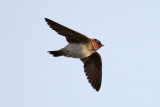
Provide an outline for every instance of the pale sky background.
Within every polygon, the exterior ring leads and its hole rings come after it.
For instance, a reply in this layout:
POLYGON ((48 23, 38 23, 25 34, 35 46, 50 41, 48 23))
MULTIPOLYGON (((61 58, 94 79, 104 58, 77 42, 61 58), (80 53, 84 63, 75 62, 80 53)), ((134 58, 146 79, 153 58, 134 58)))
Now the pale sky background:
POLYGON ((0 3, 0 79, 0 107, 160 107, 160 0, 78 0, 8 0, 1 0, 0 3), (48 54, 47 51, 60 49, 67 44, 65 38, 59 35, 49 28, 44 19, 45 17, 49 18, 64 25, 90 37, 98 39, 106 46, 97 51, 101 54, 103 62, 103 76, 101 89, 98 93, 91 87, 85 75, 82 62, 78 59, 67 58, 63 57, 55 58, 48 54))

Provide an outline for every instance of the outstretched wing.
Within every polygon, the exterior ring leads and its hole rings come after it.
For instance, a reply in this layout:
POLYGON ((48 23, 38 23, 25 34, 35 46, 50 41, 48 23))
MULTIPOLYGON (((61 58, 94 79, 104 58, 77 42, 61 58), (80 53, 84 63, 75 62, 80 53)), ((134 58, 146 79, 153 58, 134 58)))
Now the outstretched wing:
POLYGON ((59 34, 66 37, 66 40, 70 43, 88 43, 89 42, 89 38, 82 34, 80 34, 80 33, 75 31, 60 24, 49 19, 45 18, 45 19, 47 23, 50 27, 51 28, 57 32, 59 34))
POLYGON ((95 53, 90 56, 85 58, 81 58, 80 60, 84 63, 84 70, 86 75, 89 82, 96 91, 100 91, 99 90, 101 86, 102 76, 102 62, 100 54, 96 52, 97 53, 95 53))

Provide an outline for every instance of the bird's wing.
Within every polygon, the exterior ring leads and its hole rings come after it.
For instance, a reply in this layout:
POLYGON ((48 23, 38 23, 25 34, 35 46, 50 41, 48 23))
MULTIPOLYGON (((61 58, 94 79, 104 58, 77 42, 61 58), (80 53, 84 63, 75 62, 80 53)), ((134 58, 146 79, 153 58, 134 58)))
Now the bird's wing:
POLYGON ((84 70, 86 75, 89 82, 96 91, 100 91, 99 90, 101 86, 102 76, 102 62, 100 54, 96 52, 97 53, 95 53, 90 56, 85 58, 81 58, 80 60, 84 63, 84 70))
POLYGON ((75 31, 60 24, 49 19, 45 18, 45 19, 47 23, 50 27, 51 28, 57 32, 59 34, 66 37, 66 40, 70 43, 88 43, 89 42, 89 38, 82 34, 80 34, 80 33, 75 31))

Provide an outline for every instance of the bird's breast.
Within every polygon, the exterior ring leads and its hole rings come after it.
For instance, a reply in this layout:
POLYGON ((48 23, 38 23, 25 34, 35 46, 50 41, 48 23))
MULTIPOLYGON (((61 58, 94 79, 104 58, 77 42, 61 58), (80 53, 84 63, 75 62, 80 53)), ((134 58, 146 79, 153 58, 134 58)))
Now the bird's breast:
POLYGON ((80 44, 72 43, 68 45, 64 48, 64 49, 68 55, 69 57, 78 58, 84 58, 90 56, 93 52, 87 44, 80 44))

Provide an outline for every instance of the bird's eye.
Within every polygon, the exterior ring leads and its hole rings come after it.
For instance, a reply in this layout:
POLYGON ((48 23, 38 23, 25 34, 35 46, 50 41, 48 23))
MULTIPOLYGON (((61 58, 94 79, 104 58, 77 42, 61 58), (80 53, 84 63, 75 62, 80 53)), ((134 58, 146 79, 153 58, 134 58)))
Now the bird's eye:
POLYGON ((95 39, 98 44, 100 45, 101 43, 99 40, 95 39))

